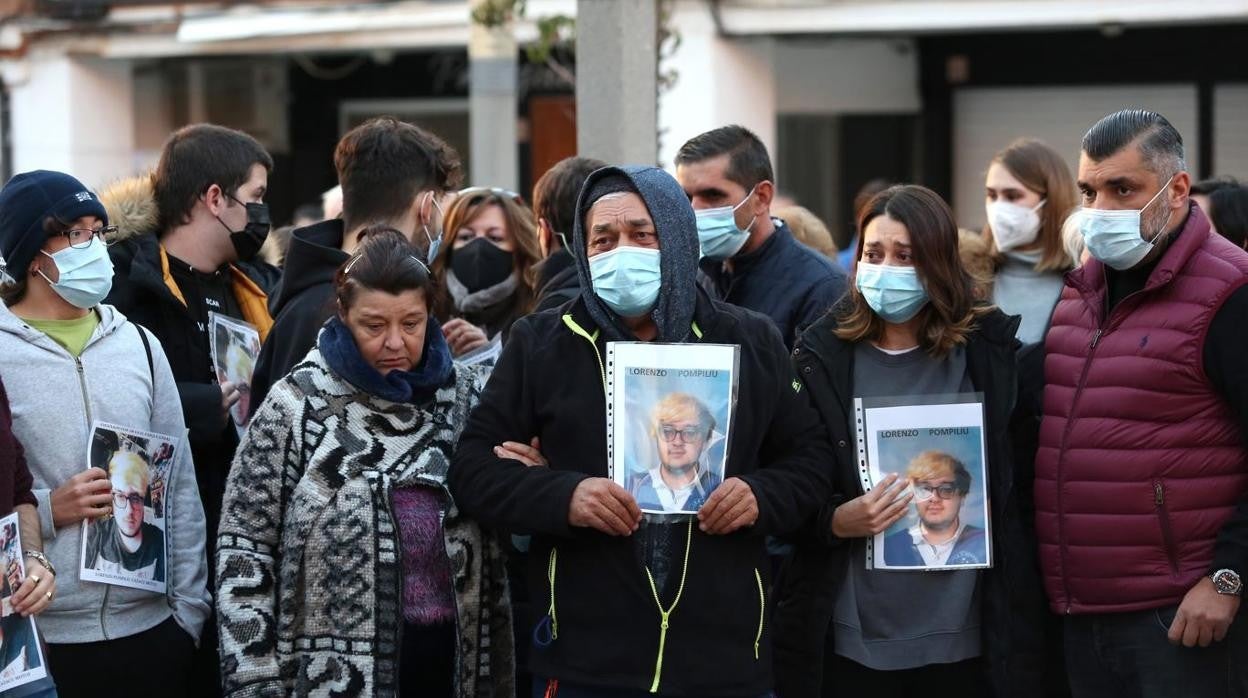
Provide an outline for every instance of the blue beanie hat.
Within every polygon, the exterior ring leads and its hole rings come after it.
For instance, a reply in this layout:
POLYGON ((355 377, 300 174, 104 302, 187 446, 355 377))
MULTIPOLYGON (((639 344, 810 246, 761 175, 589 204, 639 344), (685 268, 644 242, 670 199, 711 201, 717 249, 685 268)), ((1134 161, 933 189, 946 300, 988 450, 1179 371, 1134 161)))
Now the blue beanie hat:
POLYGON ((74 177, 60 172, 39 170, 15 175, 0 191, 0 269, 14 279, 21 280, 38 252, 47 243, 48 235, 43 226, 49 216, 63 222, 70 223, 84 216, 95 216, 107 225, 108 215, 98 197, 74 177))

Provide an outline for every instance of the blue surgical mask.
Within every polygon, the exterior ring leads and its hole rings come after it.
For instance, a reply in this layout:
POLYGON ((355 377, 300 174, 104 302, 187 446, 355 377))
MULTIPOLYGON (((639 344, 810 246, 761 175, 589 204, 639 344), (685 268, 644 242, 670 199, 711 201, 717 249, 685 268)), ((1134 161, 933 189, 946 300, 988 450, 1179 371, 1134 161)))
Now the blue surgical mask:
POLYGON ((737 228, 735 213, 755 193, 753 187, 745 198, 735 206, 726 206, 695 211, 699 241, 703 258, 715 261, 722 261, 732 257, 744 246, 749 237, 749 232, 756 220, 756 216, 744 230, 737 228))
POLYGON ((1140 210, 1105 210, 1085 208, 1080 210, 1080 229, 1087 247, 1092 256, 1115 270, 1127 270, 1139 264, 1154 249, 1154 242, 1142 239, 1141 223, 1143 211, 1153 204, 1169 186, 1172 176, 1156 195, 1140 210))
POLYGON ((898 324, 906 322, 913 318, 928 302, 928 296, 915 268, 889 265, 882 265, 859 262, 856 267, 855 282, 857 287, 870 307, 880 318, 889 323, 898 324))
POLYGON ((640 317, 649 312, 656 303, 661 286, 660 251, 656 249, 625 246, 589 258, 590 271, 594 292, 605 304, 622 317, 640 317))
POLYGON ((38 272, 50 285, 53 290, 67 302, 80 309, 90 309, 102 302, 112 288, 113 266, 105 243, 96 236, 86 247, 80 248, 69 247, 54 253, 41 252, 53 260, 58 270, 58 282, 52 282, 42 271, 38 272))

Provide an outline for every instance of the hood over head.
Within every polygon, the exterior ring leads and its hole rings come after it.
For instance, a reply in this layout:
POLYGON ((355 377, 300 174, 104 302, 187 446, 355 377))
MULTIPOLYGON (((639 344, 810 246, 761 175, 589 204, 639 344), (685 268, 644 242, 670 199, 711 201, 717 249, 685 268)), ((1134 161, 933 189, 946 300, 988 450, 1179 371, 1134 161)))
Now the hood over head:
POLYGON ((586 180, 578 197, 571 252, 575 258, 581 285, 581 296, 591 316, 609 341, 631 341, 636 339, 623 320, 598 298, 594 291, 587 252, 586 218, 593 204, 608 193, 635 192, 641 197, 655 223, 660 252, 661 288, 651 316, 658 328, 657 342, 684 342, 690 334, 696 303, 698 263, 700 254, 695 215, 687 197, 677 181, 667 171, 651 166, 611 166, 594 171, 586 180))

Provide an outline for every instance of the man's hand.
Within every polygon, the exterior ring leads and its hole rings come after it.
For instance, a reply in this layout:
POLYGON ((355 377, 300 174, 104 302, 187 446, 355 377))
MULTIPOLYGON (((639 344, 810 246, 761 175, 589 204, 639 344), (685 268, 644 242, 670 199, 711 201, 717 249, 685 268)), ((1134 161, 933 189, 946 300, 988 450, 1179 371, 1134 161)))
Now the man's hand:
POLYGON ((642 513, 635 500, 629 493, 611 479, 605 478, 589 478, 580 482, 573 493, 569 508, 569 522, 571 526, 592 528, 606 534, 616 536, 629 536, 638 529, 642 517, 642 513))
POLYGON ((1207 647, 1213 642, 1219 642, 1224 639, 1241 603, 1240 596, 1219 594, 1212 580, 1205 576, 1187 593, 1179 607, 1168 633, 1170 643, 1191 648, 1196 646, 1207 647))
POLYGON ((219 384, 222 396, 222 417, 224 422, 228 424, 230 417, 229 411, 232 406, 240 400, 241 394, 234 382, 226 381, 219 384))
POLYGON ((540 451, 540 441, 538 437, 534 437, 528 446, 518 442, 508 441, 494 448, 494 454, 501 459, 511 459, 519 461, 528 466, 536 466, 547 467, 549 464, 540 451))
POLYGON ((459 357, 485 346, 490 341, 485 331, 461 318, 454 318, 443 325, 442 330, 454 357, 459 357))
POLYGON ((55 594, 55 576, 39 563, 31 558, 27 558, 25 570, 26 576, 22 583, 12 597, 13 608, 23 616, 37 615, 49 606, 55 594))
POLYGON ((54 527, 58 528, 77 523, 85 519, 102 517, 111 513, 112 493, 112 486, 107 474, 102 468, 91 468, 73 476, 51 492, 50 501, 54 527))
POLYGON ((757 521, 759 513, 757 499, 748 484, 739 478, 733 477, 725 480, 715 489, 697 514, 700 530, 711 535, 722 535, 731 533, 741 528, 753 525, 757 521))
POLYGON ((831 525, 833 534, 840 538, 856 538, 873 536, 883 532, 904 515, 914 495, 908 492, 900 497, 896 496, 907 481, 898 481, 898 475, 894 473, 889 475, 868 493, 844 503, 836 508, 831 525))

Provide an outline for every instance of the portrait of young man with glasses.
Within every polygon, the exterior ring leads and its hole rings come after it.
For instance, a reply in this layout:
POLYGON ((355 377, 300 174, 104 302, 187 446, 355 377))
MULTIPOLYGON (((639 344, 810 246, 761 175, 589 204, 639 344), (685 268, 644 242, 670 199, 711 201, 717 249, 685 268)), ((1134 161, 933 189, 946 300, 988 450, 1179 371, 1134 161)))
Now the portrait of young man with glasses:
POLYGON ((660 511, 665 513, 696 512, 722 481, 722 472, 717 472, 704 457, 711 442, 715 426, 714 418, 704 403, 689 394, 673 392, 662 398, 653 408, 650 431, 654 439, 657 463, 636 478, 630 490, 642 511, 660 511))
POLYGON ((151 479, 149 466, 143 454, 135 451, 119 450, 112 455, 108 464, 109 479, 112 486, 112 514, 95 522, 90 529, 87 545, 87 567, 98 571, 122 574, 128 577, 161 581, 165 580, 165 548, 164 535, 160 528, 145 520, 145 505, 151 479))
POLYGON ((987 539, 983 528, 968 524, 963 518, 962 511, 972 484, 972 477, 964 464, 953 456, 939 451, 924 451, 909 462, 905 475, 912 485, 917 521, 911 526, 885 537, 884 561, 890 566, 909 567, 934 567, 984 564, 987 560, 987 539))

